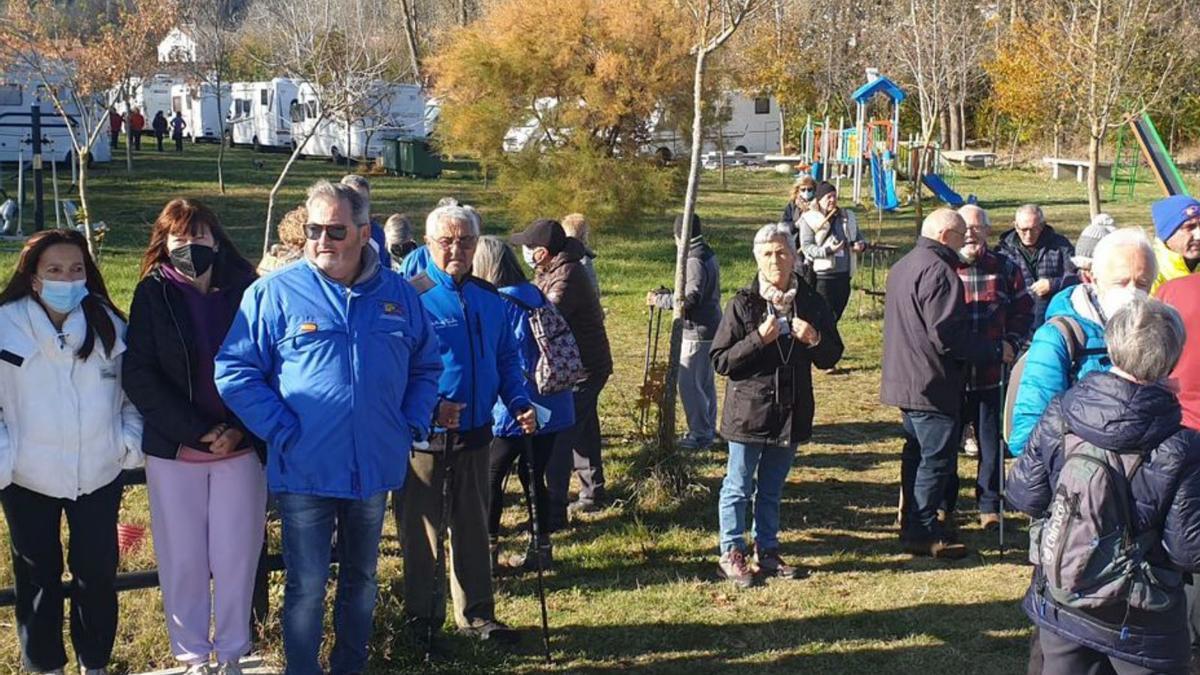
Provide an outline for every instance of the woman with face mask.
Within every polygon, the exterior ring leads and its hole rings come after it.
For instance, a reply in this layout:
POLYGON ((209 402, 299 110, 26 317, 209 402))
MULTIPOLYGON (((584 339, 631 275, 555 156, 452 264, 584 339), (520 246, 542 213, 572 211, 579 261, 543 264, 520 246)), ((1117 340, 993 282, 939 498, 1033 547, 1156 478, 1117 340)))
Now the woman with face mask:
POLYGON ((37 232, 26 241, 11 279, 0 295, 0 489, 0 499, 8 525, 16 593, 15 612, 24 669, 39 673, 63 673, 67 662, 63 641, 63 554, 60 543, 61 522, 65 513, 69 532, 70 634, 78 665, 83 675, 106 673, 116 634, 117 598, 114 584, 118 560, 116 525, 122 492, 121 471, 141 465, 142 420, 121 389, 122 358, 126 351, 124 318, 113 304, 81 233, 56 229, 37 232))
POLYGON ((238 659, 249 652, 251 599, 264 532, 266 489, 262 460, 266 445, 252 436, 223 403, 214 384, 214 357, 230 326, 244 291, 255 278, 254 268, 238 252, 211 210, 196 201, 176 198, 165 206, 153 226, 132 304, 124 377, 125 391, 147 420, 142 448, 148 457, 146 470, 151 512, 151 524, 170 642, 175 658, 187 667, 188 675, 208 674, 210 655, 215 653, 220 675, 239 675, 238 659))
POLYGON ((786 225, 795 232, 797 225, 803 214, 811 208, 816 186, 816 182, 811 175, 804 175, 795 182, 792 188, 789 200, 784 209, 780 222, 786 225))

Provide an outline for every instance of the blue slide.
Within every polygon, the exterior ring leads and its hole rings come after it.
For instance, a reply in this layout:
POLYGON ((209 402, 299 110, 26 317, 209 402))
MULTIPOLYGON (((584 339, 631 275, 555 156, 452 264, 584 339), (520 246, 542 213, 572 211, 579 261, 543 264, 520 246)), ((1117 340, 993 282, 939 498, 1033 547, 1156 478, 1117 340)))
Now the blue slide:
POLYGON ((871 153, 871 163, 873 190, 873 195, 877 207, 884 211, 893 211, 898 208, 899 202, 895 192, 895 172, 884 168, 885 159, 892 160, 890 151, 886 158, 878 153, 871 153))
POLYGON ((968 203, 974 204, 977 201, 973 195, 964 200, 963 197, 950 188, 945 182, 940 175, 933 173, 927 173, 922 178, 923 184, 931 190, 937 198, 953 208, 958 208, 968 203))

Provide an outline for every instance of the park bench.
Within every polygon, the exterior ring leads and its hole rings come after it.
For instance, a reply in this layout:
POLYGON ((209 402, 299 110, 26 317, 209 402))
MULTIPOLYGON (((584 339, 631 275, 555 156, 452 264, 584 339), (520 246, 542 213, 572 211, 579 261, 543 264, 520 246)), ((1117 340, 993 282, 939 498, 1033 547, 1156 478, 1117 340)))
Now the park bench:
MULTIPOLYGON (((1076 181, 1081 183, 1086 181, 1089 168, 1089 161, 1050 157, 1043 157, 1043 163, 1051 167, 1051 179, 1056 180, 1061 180, 1061 167, 1074 168, 1076 181)), ((1111 179, 1112 163, 1102 162, 1098 166, 1098 180, 1106 181, 1111 179)))

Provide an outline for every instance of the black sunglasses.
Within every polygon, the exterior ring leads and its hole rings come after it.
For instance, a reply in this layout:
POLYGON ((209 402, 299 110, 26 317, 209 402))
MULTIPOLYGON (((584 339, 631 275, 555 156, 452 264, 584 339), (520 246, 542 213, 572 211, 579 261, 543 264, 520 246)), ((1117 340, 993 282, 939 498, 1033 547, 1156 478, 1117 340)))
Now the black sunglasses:
POLYGON ((346 239, 348 232, 348 226, 340 224, 335 224, 325 225, 314 223, 308 223, 304 226, 306 237, 310 240, 319 240, 323 232, 332 240, 337 241, 341 241, 346 239))

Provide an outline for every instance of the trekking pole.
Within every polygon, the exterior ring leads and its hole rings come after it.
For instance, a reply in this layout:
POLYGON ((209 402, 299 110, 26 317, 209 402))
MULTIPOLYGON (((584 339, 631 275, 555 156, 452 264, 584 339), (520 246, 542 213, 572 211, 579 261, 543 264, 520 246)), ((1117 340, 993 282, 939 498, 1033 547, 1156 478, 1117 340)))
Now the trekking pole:
POLYGON ((428 620, 427 639, 425 658, 427 663, 433 660, 433 642, 436 629, 434 619, 436 603, 445 603, 446 575, 445 542, 447 534, 448 522, 451 516, 451 484, 453 471, 450 459, 450 449, 454 431, 446 430, 443 439, 442 463, 443 467, 441 515, 437 530, 435 556, 435 590, 428 620))
POLYGON ((538 483, 534 463, 534 453, 532 441, 530 434, 525 434, 523 438, 529 490, 527 499, 534 542, 534 552, 537 576, 537 586, 541 611, 542 633, 546 664, 552 663, 548 622, 548 616, 543 575, 543 559, 541 555, 541 549, 542 531, 539 511, 537 506, 538 490, 538 483))
MULTIPOLYGON (((1003 560, 1005 541, 1005 513, 1004 509, 1005 487, 1005 459, 1008 451, 1006 438, 1004 438, 1003 421, 997 425, 997 431, 999 438, 997 445, 997 461, 999 472, 999 523, 998 536, 999 558, 1003 560)), ((1006 400, 1008 383, 1008 369, 1007 365, 1002 365, 1001 371, 1000 396, 1001 416, 1003 417, 1003 405, 1006 400)))

